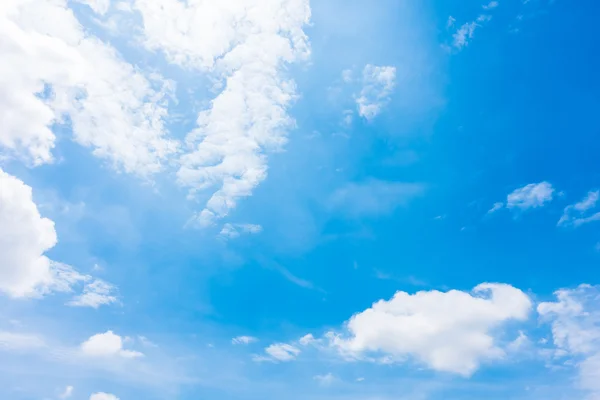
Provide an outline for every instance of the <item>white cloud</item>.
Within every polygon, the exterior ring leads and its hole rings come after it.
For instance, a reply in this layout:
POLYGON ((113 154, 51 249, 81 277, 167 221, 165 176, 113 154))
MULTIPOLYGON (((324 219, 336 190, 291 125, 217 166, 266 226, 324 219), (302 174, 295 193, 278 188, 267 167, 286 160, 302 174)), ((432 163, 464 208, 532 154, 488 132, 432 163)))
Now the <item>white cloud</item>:
POLYGON ((89 400, 120 400, 119 398, 112 394, 110 394, 101 392, 99 393, 95 393, 91 395, 89 400))
POLYGON ((232 339, 232 344, 237 345, 247 345, 258 341, 258 338, 249 336, 239 336, 232 339))
POLYGON ((200 191, 210 189, 216 190, 207 202, 205 208, 194 217, 200 226, 206 226, 227 215, 240 198, 250 196, 254 188, 267 177, 267 152, 280 150, 287 140, 287 131, 295 124, 286 111, 296 95, 294 82, 285 78, 285 65, 306 58, 309 53, 309 43, 302 29, 310 20, 309 0, 235 0, 182 2, 177 0, 135 0, 135 6, 143 16, 145 43, 148 48, 162 51, 169 61, 184 67, 213 73, 223 90, 211 101, 209 109, 200 113, 197 121, 198 127, 186 137, 188 152, 181 157, 181 166, 177 174, 179 183, 190 189, 190 196, 194 197, 200 191))
POLYGON ((134 358, 143 357, 142 353, 135 351, 123 349, 123 338, 109 330, 107 332, 91 336, 88 340, 81 344, 81 350, 84 355, 92 357, 111 357, 134 358))
POLYGON ((31 188, 18 179, 0 170, 0 254, 2 254, 2 263, 0 263, 0 291, 4 292, 13 297, 38 296, 47 291, 47 287, 53 286, 52 261, 43 254, 56 245, 57 239, 53 221, 41 216, 36 205, 33 201, 31 188))
POLYGON ((278 362, 287 362, 295 360, 297 356, 301 353, 300 349, 292 345, 285 343, 275 343, 265 348, 265 352, 268 356, 254 356, 252 360, 259 362, 265 361, 278 362))
POLYGON ((71 397, 74 391, 74 387, 72 386, 67 386, 65 389, 59 396, 60 399, 67 399, 71 397))
POLYGON ((116 290, 114 286, 100 279, 94 279, 89 282, 84 284, 83 293, 75 297, 69 302, 67 304, 72 306, 85 307, 91 307, 96 309, 103 305, 109 305, 118 301, 116 296, 114 294, 115 290, 116 290))
POLYGON ((0 263, 0 291, 14 298, 27 297, 40 297, 53 292, 71 292, 74 286, 81 283, 85 283, 84 294, 80 296, 82 300, 94 294, 108 296, 110 292, 100 292, 100 289, 112 290, 112 286, 104 282, 79 273, 70 266, 49 259, 45 254, 57 244, 57 237, 53 221, 40 215, 37 205, 33 201, 32 188, 17 178, 0 170, 0 254, 2 254, 2 263, 0 263))
POLYGON ((317 381, 321 386, 329 386, 335 381, 335 377, 330 373, 328 373, 324 375, 317 375, 312 378, 317 381))
POLYGON ((526 210, 532 208, 536 208, 544 206, 548 202, 552 201, 555 190, 551 184, 547 182, 543 182, 535 184, 529 184, 515 190, 507 196, 506 207, 510 209, 516 209, 526 210))
POLYGON ((563 214, 558 222, 558 226, 578 226, 595 221, 600 220, 600 212, 585 216, 588 211, 596 207, 599 199, 600 199, 600 191, 596 190, 589 192, 580 202, 567 206, 564 210, 563 214))
POLYGON ((509 285, 497 284, 480 284, 471 293, 454 290, 448 292, 422 291, 413 295, 398 291, 390 301, 380 300, 368 309, 353 316, 346 324, 347 334, 328 333, 331 345, 347 358, 384 362, 403 362, 410 358, 435 370, 469 376, 477 370, 482 362, 503 358, 506 353, 496 336, 503 325, 510 321, 522 321, 527 319, 532 306, 531 300, 521 291, 509 285))
POLYGON ((570 361, 563 364, 568 365, 575 365, 579 373, 579 382, 580 388, 590 392, 590 399, 596 400, 600 398, 600 288, 587 285, 582 285, 575 289, 562 289, 555 293, 557 301, 538 304, 538 312, 543 320, 550 323, 552 327, 553 342, 556 348, 556 358, 562 358, 567 357, 570 361))
POLYGON ((370 121, 377 116, 388 102, 391 94, 395 86, 396 80, 396 68, 391 66, 377 66, 369 64, 364 67, 362 78, 362 88, 359 96, 356 100, 359 115, 370 121))
POLYGON ((336 190, 329 199, 329 206, 332 210, 357 217, 362 216, 376 216, 388 214, 392 212, 398 207, 406 204, 424 192, 424 186, 420 184, 397 182, 390 182, 372 179, 367 181, 359 183, 350 183, 336 190))
POLYGON ((262 226, 254 224, 236 224, 226 223, 223 227, 219 234, 223 238, 233 239, 238 237, 242 234, 257 234, 262 232, 262 226))
POLYGON ((162 161, 177 148, 176 142, 167 139, 162 119, 167 115, 165 102, 173 87, 156 74, 147 78, 135 68, 122 60, 113 48, 86 32, 67 5, 67 0, 4 0, 0 9, 0 50, 3 60, 0 66, 0 148, 8 155, 20 158, 34 165, 51 162, 56 139, 51 129, 53 124, 68 123, 72 130, 75 142, 92 149, 94 154, 118 169, 145 177, 161 169, 162 161))

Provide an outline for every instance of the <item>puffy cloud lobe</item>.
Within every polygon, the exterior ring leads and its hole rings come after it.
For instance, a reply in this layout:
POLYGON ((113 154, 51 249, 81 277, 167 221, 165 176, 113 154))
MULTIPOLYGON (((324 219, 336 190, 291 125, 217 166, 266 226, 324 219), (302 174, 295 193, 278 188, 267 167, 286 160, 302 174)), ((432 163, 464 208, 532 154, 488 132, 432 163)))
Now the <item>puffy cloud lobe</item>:
POLYGON ((103 304, 108 304, 116 301, 116 297, 112 294, 114 287, 106 282, 78 272, 68 265, 51 260, 44 254, 58 243, 53 221, 41 216, 32 196, 32 189, 17 178, 8 174, 0 169, 0 252, 2 259, 0 266, 0 291, 12 297, 38 297, 54 292, 71 292, 76 284, 84 283, 84 293, 73 300, 72 305, 97 307, 103 304))
POLYGON ((582 285, 575 289, 562 289, 555 293, 557 300, 552 302, 539 303, 537 310, 543 320, 551 324, 554 343, 557 357, 568 357, 574 359, 579 373, 579 379, 581 388, 589 391, 591 400, 600 400, 600 286, 582 285))
POLYGON ((144 355, 138 351, 126 350, 123 347, 123 339, 109 330, 109 331, 91 336, 88 340, 81 344, 81 350, 84 355, 92 357, 111 357, 134 358, 142 357, 144 355))
POLYGON ((390 362, 401 362, 411 357, 433 369, 468 376, 474 373, 483 361, 501 358, 505 355, 504 349, 498 345, 493 333, 504 324, 512 320, 522 321, 527 319, 532 306, 531 300, 520 290, 508 285, 498 284, 480 284, 471 293, 454 290, 448 292, 424 291, 412 295, 404 292, 397 292, 390 301, 380 300, 368 309, 353 316, 346 324, 347 335, 330 332, 328 336, 332 344, 343 356, 353 359, 390 362), (374 354, 379 358, 370 358, 374 354))
POLYGON ((553 187, 550 183, 544 181, 536 184, 529 184, 515 190, 507 196, 506 207, 510 209, 519 209, 524 210, 541 207, 552 200, 555 191, 553 187))
POLYGON ((384 105, 387 103, 396 83, 396 68, 392 66, 377 66, 369 64, 364 67, 362 77, 362 82, 363 86, 359 96, 356 100, 359 115, 370 121, 377 116, 381 111, 384 105))
MULTIPOLYGON (((105 160, 117 169, 145 177, 161 169, 161 162, 177 148, 176 142, 167 139, 162 120, 166 115, 165 96, 171 92, 171 84, 154 74, 149 80, 120 58, 113 48, 85 32, 64 0, 5 0, 0 7, 0 51, 3 57, 0 70, 0 147, 7 154, 21 158, 34 165, 51 162, 56 138, 51 129, 52 125, 69 120, 76 143, 93 148, 93 154, 105 160)), ((97 9, 102 11, 104 2, 96 0, 97 9)))
POLYGON ((18 179, 6 173, 0 169, 0 252, 2 259, 0 266, 0 291, 4 292, 13 297, 37 296, 45 292, 47 288, 53 284, 52 261, 43 254, 57 244, 57 236, 52 221, 41 216, 36 205, 33 201, 31 188, 18 179))
POLYGON ((135 6, 143 16, 145 43, 148 48, 162 51, 170 62, 189 68, 213 72, 221 81, 224 89, 211 101, 210 108, 200 113, 197 122, 199 126, 186 137, 188 152, 181 157, 181 166, 177 174, 179 184, 189 188, 192 197, 202 190, 217 189, 194 219, 202 226, 211 225, 218 219, 226 216, 240 198, 250 196, 254 188, 264 180, 267 174, 267 152, 278 150, 285 144, 288 130, 294 123, 287 113, 287 108, 295 96, 295 84, 283 77, 284 65, 305 58, 309 52, 309 44, 302 27, 310 20, 309 0, 258 0, 190 1, 186 3, 176 0, 135 0, 135 6))

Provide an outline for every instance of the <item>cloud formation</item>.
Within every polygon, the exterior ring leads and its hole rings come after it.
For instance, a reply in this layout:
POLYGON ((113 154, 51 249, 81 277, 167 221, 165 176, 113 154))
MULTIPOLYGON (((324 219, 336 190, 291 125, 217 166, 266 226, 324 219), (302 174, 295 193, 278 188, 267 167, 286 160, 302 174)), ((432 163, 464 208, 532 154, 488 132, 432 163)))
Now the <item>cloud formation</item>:
POLYGON ((391 300, 379 300, 370 308, 354 315, 345 325, 345 333, 330 332, 328 336, 333 347, 345 358, 385 362, 404 362, 410 358, 434 370, 469 376, 475 372, 483 362, 503 358, 506 353, 497 336, 500 328, 508 322, 526 320, 532 307, 532 302, 526 294, 510 285, 486 283, 476 286, 471 293, 454 290, 448 292, 424 291, 413 294, 398 291, 391 300))
POLYGON ((123 338, 109 330, 109 331, 91 336, 89 339, 82 343, 80 347, 83 354, 92 357, 109 357, 136 358, 141 357, 144 355, 138 351, 126 350, 123 347, 123 338))
POLYGON ((575 289, 562 289, 555 293, 556 301, 540 303, 537 308, 542 320, 551 324, 553 340, 556 349, 555 358, 574 361, 576 362, 566 362, 562 365, 573 365, 578 369, 580 387, 588 392, 591 400, 600 400, 600 288, 596 286, 582 285, 575 289))
POLYGON ((199 114, 196 127, 186 138, 186 152, 180 159, 181 165, 177 174, 179 183, 190 190, 191 197, 204 190, 214 190, 205 207, 195 218, 200 226, 207 226, 226 216, 240 198, 250 196, 254 188, 267 177, 267 152, 280 150, 286 142, 288 130, 294 126, 294 122, 288 114, 287 109, 296 96, 295 83, 285 77, 284 66, 307 58, 309 54, 309 43, 303 29, 310 19, 309 0, 230 0, 214 2, 181 2, 177 0, 136 0, 134 4, 143 17, 144 42, 149 49, 162 51, 170 62, 188 69, 210 72, 218 80, 221 91, 211 102, 209 107, 199 114))
POLYGON ((41 0, 5 0, 0 8, 0 49, 3 59, 0 74, 0 148, 6 155, 22 159, 33 165, 52 162, 56 138, 51 126, 69 122, 75 142, 92 149, 93 153, 118 170, 146 177, 162 169, 164 160, 176 151, 178 143, 167 138, 163 120, 167 113, 166 103, 172 91, 172 84, 156 74, 146 76, 133 66, 123 61, 113 48, 86 32, 67 5, 66 0, 45 1, 41 0))

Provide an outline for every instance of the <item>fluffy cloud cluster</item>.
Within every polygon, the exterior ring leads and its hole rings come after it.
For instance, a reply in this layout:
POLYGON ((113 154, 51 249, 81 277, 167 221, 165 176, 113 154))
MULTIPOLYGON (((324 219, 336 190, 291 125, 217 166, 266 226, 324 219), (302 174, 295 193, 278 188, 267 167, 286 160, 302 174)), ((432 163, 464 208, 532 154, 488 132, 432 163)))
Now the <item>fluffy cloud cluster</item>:
POLYGON ((503 357, 505 353, 496 336, 503 325, 511 321, 526 320, 533 304, 527 295, 512 286, 500 284, 480 284, 471 293, 454 290, 448 292, 424 291, 412 295, 404 292, 397 292, 392 299, 379 301, 370 308, 353 316, 346 324, 347 334, 328 333, 331 345, 347 358, 392 362, 402 362, 410 358, 433 369, 468 376, 474 373, 482 362, 503 357))
POLYGON ((94 335, 88 339, 88 340, 81 344, 81 352, 87 356, 94 357, 111 357, 134 358, 142 357, 144 355, 139 352, 131 350, 125 350, 123 347, 123 338, 109 330, 104 333, 94 335))
POLYGON ((265 179, 267 172, 267 152, 280 149, 286 141, 287 130, 294 125, 286 110, 295 96, 294 81, 286 80, 283 73, 285 65, 305 58, 309 53, 309 44, 302 27, 310 21, 309 0, 229 0, 217 1, 135 0, 135 7, 142 15, 146 47, 162 51, 169 61, 185 68, 212 72, 223 90, 211 101, 209 108, 200 113, 197 121, 198 127, 186 137, 187 153, 181 157, 181 166, 177 174, 180 184, 189 188, 191 197, 201 190, 210 189, 216 190, 196 218, 200 225, 209 225, 228 214, 239 198, 249 196, 257 185, 265 179))
POLYGON ((388 102, 396 83, 396 68, 391 66, 377 66, 369 64, 364 67, 362 75, 362 88, 359 95, 356 100, 359 115, 370 121, 377 116, 388 102))
POLYGON ((12 297, 39 297, 52 292, 70 292, 75 284, 85 283, 84 295, 73 301, 74 305, 98 306, 116 301, 113 286, 105 282, 77 272, 70 266, 50 260, 45 253, 56 245, 57 237, 53 221, 41 216, 32 196, 32 189, 20 180, 0 169, 0 252, 2 259, 0 266, 0 291, 12 297))
MULTIPOLYGON (((93 154, 105 160, 117 169, 145 176, 160 170, 162 161, 177 148, 176 143, 166 138, 163 119, 166 115, 165 99, 172 89, 171 84, 154 74, 150 80, 119 57, 113 48, 86 33, 64 0, 4 0, 0 6, 0 51, 3 61, 0 66, 0 149, 7 155, 20 158, 35 166, 53 161, 52 151, 56 140, 52 125, 69 122, 75 141, 93 149, 93 154)), ((103 2, 93 2, 101 12, 103 2)))
POLYGON ((557 350, 555 356, 559 359, 568 357, 569 362, 565 365, 571 365, 575 364, 579 372, 580 387, 590 393, 590 400, 600 400, 600 287, 595 287, 588 285, 582 285, 574 290, 560 290, 555 293, 557 300, 553 302, 546 302, 538 305, 538 312, 543 320, 551 324, 553 340, 557 350), (571 362, 574 357, 576 363, 571 362))

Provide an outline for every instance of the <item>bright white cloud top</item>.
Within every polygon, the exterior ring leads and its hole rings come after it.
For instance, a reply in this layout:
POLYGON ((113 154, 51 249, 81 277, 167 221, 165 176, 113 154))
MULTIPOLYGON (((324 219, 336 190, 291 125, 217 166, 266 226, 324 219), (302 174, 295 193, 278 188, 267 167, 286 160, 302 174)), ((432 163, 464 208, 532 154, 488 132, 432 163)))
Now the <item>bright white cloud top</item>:
POLYGON ((143 353, 131 350, 127 350, 123 348, 123 338, 109 330, 109 331, 91 336, 88 340, 81 344, 81 352, 87 356, 94 357, 111 357, 134 358, 142 357, 143 353))

